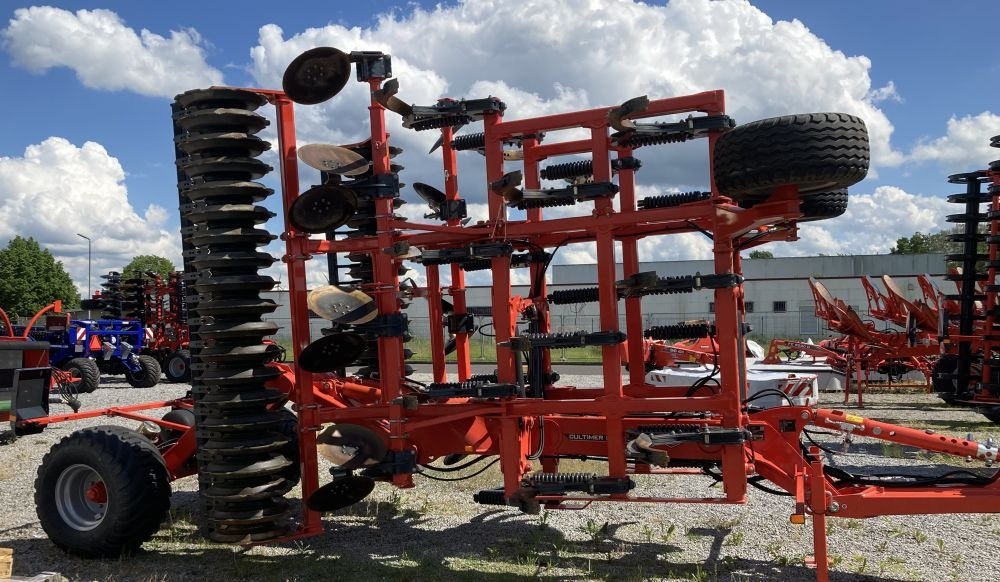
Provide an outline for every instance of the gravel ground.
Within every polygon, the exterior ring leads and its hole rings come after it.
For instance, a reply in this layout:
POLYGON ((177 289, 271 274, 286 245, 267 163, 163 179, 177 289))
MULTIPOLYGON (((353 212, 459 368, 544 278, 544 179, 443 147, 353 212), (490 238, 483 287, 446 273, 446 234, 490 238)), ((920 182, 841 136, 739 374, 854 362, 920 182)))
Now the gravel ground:
MULTIPOLYGON (((596 503, 584 511, 548 511, 529 517, 514 510, 474 505, 470 493, 499 483, 496 467, 478 477, 454 484, 433 482, 417 476, 417 488, 401 491, 380 483, 367 501, 327 517, 324 535, 298 541, 251 548, 211 544, 199 537, 194 526, 197 482, 191 477, 174 482, 171 519, 140 554, 121 560, 82 560, 66 556, 49 542, 37 522, 33 501, 33 480, 42 457, 52 444, 81 426, 114 423, 135 426, 135 421, 103 418, 51 426, 42 433, 0 446, 0 547, 14 548, 14 575, 27 576, 54 570, 74 580, 310 580, 323 578, 424 580, 475 579, 485 582, 535 576, 557 579, 809 580, 814 576, 802 563, 811 550, 811 527, 789 525, 790 500, 751 489, 749 502, 744 506, 596 503)), ((943 580, 994 581, 1000 577, 1000 515, 929 515, 828 520, 833 580, 943 580)), ((866 396, 866 415, 962 436, 971 431, 981 438, 1000 430, 972 411, 946 407, 933 395, 896 393, 866 396)), ((911 450, 857 441, 836 463, 846 467, 909 466, 924 471, 940 467, 941 457, 916 456, 911 450)), ((84 409, 181 396, 188 386, 164 384, 152 389, 135 389, 122 382, 109 382, 94 394, 84 395, 84 409)), ((637 477, 641 494, 677 497, 720 495, 702 476, 637 477)), ((566 376, 564 384, 594 385, 595 377, 566 376)), ((565 469, 601 472, 600 466, 580 463, 565 469)), ((823 395, 829 407, 839 406, 839 395, 823 395)))

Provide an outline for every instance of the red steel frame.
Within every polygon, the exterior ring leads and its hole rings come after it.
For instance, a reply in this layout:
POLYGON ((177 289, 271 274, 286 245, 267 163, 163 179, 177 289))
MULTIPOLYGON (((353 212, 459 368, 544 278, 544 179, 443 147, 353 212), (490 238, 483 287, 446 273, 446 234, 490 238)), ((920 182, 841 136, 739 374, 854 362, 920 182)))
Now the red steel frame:
MULTIPOLYGON (((604 347, 603 384, 596 388, 552 388, 545 397, 478 401, 456 398, 405 409, 401 402, 402 341, 398 338, 379 339, 381 379, 376 384, 286 368, 280 382, 299 406, 304 498, 317 489, 314 431, 327 422, 363 424, 384 434, 391 450, 415 449, 420 463, 454 453, 500 455, 505 496, 513 499, 530 464, 526 458, 539 444, 539 423, 545 423, 546 439, 542 454, 607 456, 610 477, 653 471, 629 462, 624 453, 626 429, 652 422, 647 412, 714 411, 710 425, 738 429, 754 426, 765 434, 754 446, 726 445, 707 453, 703 446, 681 445, 669 449, 673 459, 716 459, 722 466, 724 497, 680 499, 617 495, 603 497, 539 496, 539 500, 553 503, 611 501, 742 503, 746 501, 747 475, 756 472, 796 495, 795 523, 807 513, 812 514, 819 580, 827 577, 825 515, 857 517, 920 512, 1000 512, 1000 485, 908 488, 899 491, 872 486, 838 485, 825 476, 819 454, 803 455, 798 442, 802 426, 814 424, 958 455, 992 459, 996 452, 974 442, 937 438, 922 431, 878 423, 839 411, 786 407, 748 415, 741 406, 746 394, 741 344, 742 288, 715 290, 721 388, 715 396, 683 397, 683 390, 664 390, 650 398, 640 366, 633 366, 627 383, 623 383, 617 346, 604 347), (559 437, 571 433, 606 434, 606 441, 574 441, 559 437)), ((625 276, 638 272, 637 240, 650 235, 698 230, 712 233, 716 273, 740 273, 738 242, 747 232, 799 216, 795 187, 781 188, 769 202, 744 211, 714 191, 712 199, 675 208, 635 211, 634 171, 619 173, 620 200, 617 211, 611 199, 596 200, 591 216, 543 219, 541 210, 530 210, 525 220, 509 220, 504 200, 495 191, 488 192, 489 220, 469 227, 424 225, 393 219, 391 199, 378 200, 378 235, 341 241, 313 240, 295 231, 287 221, 285 233, 294 349, 296 356, 309 341, 303 259, 327 252, 369 252, 372 256, 377 284, 374 290, 381 314, 398 313, 396 259, 382 250, 401 240, 422 249, 444 248, 487 239, 525 241, 550 249, 568 242, 593 241, 597 248, 601 331, 618 330, 614 243, 621 240, 625 276)), ((590 152, 594 163, 594 181, 611 181, 610 154, 627 157, 632 151, 613 148, 608 135, 607 108, 507 122, 494 112, 484 118, 487 184, 504 176, 503 142, 522 138, 524 187, 538 187, 538 161, 556 156, 590 152), (589 130, 590 138, 542 145, 533 137, 542 132, 573 128, 589 130)), ((285 211, 298 195, 292 107, 279 92, 264 92, 277 107, 285 211)), ((492 259, 492 305, 498 345, 512 337, 517 313, 512 307, 509 257, 492 259)), ((652 101, 640 117, 692 112, 724 114, 724 93, 714 90, 690 96, 652 101)), ((389 172, 385 110, 373 101, 370 107, 375 174, 389 172)), ((450 130, 443 131, 446 196, 458 197, 455 152, 450 149, 450 130)), ((625 301, 625 327, 631 337, 641 337, 641 299, 632 298, 625 301)), ((498 381, 513 382, 516 376, 510 350, 497 346, 498 381)), ((459 313, 464 309, 462 271, 453 267, 451 294, 459 313)), ((320 531, 319 514, 306 510, 298 536, 320 531)), ((459 336, 458 377, 466 379, 470 370, 465 338, 459 336)), ((435 350, 434 378, 445 379, 443 356, 435 350)), ((632 361, 642 361, 643 343, 634 340, 629 347, 632 361)), ((412 477, 407 474, 392 477, 396 486, 412 487, 412 477)), ((437 285, 436 269, 428 269, 428 281, 437 285)), ((709 157, 719 133, 708 136, 709 157)), ((557 461, 547 460, 545 471, 556 471, 557 461)), ((440 296, 440 289, 427 289, 429 300, 440 296)), ((372 79, 371 89, 379 89, 381 79, 372 79)), ((432 326, 440 314, 432 309, 432 326)))
MULTIPOLYGON (((998 453, 995 447, 870 420, 843 411, 786 406, 750 413, 743 408, 746 392, 740 329, 744 317, 741 286, 714 290, 721 388, 711 396, 685 396, 686 387, 654 389, 645 384, 641 366, 631 366, 628 383, 621 380, 619 346, 604 348, 602 385, 595 388, 553 387, 544 398, 471 399, 452 398, 403 407, 403 338, 387 337, 379 339, 380 378, 377 382, 308 372, 275 362, 283 374, 273 383, 287 392, 298 413, 303 499, 319 489, 316 431, 328 422, 361 424, 381 434, 392 451, 414 450, 419 464, 450 454, 500 455, 505 497, 512 501, 531 465, 527 458, 536 449, 545 456, 544 471, 557 471, 558 456, 607 456, 610 475, 682 472, 686 469, 658 469, 626 459, 625 431, 656 425, 749 429, 755 436, 744 444, 706 446, 694 442, 669 447, 671 459, 719 462, 725 495, 706 498, 666 498, 624 494, 604 496, 539 495, 537 499, 552 508, 572 508, 598 501, 681 503, 745 503, 749 475, 759 474, 795 496, 792 523, 804 523, 806 513, 812 516, 818 580, 828 579, 825 516, 852 517, 915 513, 1000 512, 1000 483, 995 476, 988 484, 895 488, 839 483, 827 476, 817 450, 803 453, 799 440, 804 426, 814 425, 954 455, 992 461, 998 453), (651 416, 647 413, 706 412, 709 418, 651 416), (567 434, 606 435, 604 440, 572 440, 567 434)), ((285 228, 281 236, 286 245, 293 352, 296 358, 310 342, 304 260, 321 253, 366 251, 372 255, 377 283, 371 289, 382 315, 399 312, 396 257, 382 251, 400 240, 423 249, 451 247, 485 239, 523 241, 551 249, 567 242, 593 241, 597 246, 602 332, 619 329, 613 245, 621 240, 625 275, 635 274, 639 267, 636 241, 646 236, 695 230, 712 234, 716 273, 740 273, 739 247, 753 230, 755 240, 786 240, 794 237, 794 230, 758 236, 766 226, 799 217, 796 188, 779 188, 769 201, 744 210, 718 194, 712 184, 713 198, 677 207, 635 211, 634 172, 619 173, 620 200, 618 210, 610 199, 596 201, 591 216, 544 219, 541 210, 528 211, 526 220, 509 220, 503 200, 494 192, 489 193, 490 220, 470 227, 424 225, 394 219, 391 199, 377 200, 378 235, 341 241, 315 240, 293 229, 286 210, 299 194, 293 104, 281 91, 254 89, 276 106, 285 228)), ((503 176, 503 141, 523 137, 525 186, 538 186, 538 161, 555 156, 589 152, 593 155, 595 181, 610 181, 610 154, 627 157, 632 151, 614 148, 608 136, 607 108, 507 122, 497 112, 485 116, 487 180, 489 184, 503 176), (589 129, 588 139, 542 145, 532 137, 540 132, 571 128, 589 129)), ((185 433, 175 444, 161 449, 172 477, 194 473, 194 429, 140 414, 144 410, 191 407, 184 399, 49 417, 44 424, 105 415, 148 421, 185 433)), ((547 307, 542 297, 512 301, 508 257, 493 258, 493 312, 498 343, 514 335, 517 308, 531 302, 544 312, 547 307)), ((724 94, 719 90, 651 102, 638 118, 692 112, 724 114, 724 94)), ((384 108, 373 101, 370 107, 374 167, 377 175, 390 172, 384 108)), ((447 197, 458 198, 455 152, 450 149, 450 130, 443 131, 447 197)), ((625 300, 626 329, 632 338, 641 338, 641 299, 625 300)), ((322 533, 320 514, 304 507, 298 530, 286 539, 322 533)), ((515 372, 510 350, 497 347, 499 381, 513 383, 515 372)), ((464 310, 464 288, 460 271, 453 271, 450 292, 458 312, 464 310)), ((470 375, 467 338, 458 338, 458 378, 470 375)), ((642 362, 643 342, 631 341, 628 346, 631 361, 642 362)), ((393 474, 393 485, 412 488, 412 474, 393 474)), ((445 378, 442 353, 435 352, 434 378, 445 378)), ((707 138, 710 158, 719 134, 707 138)), ((427 290, 427 297, 440 297, 441 289, 427 290)), ((381 79, 370 80, 371 90, 379 89, 381 79)))

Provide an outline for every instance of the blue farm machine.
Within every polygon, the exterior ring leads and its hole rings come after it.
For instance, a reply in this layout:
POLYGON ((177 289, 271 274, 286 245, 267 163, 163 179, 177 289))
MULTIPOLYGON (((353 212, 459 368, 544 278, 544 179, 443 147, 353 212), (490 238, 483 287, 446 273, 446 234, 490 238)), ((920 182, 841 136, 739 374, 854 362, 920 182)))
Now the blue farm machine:
MULTIPOLYGON (((53 366, 72 373, 77 379, 76 392, 93 392, 99 387, 101 374, 124 374, 130 385, 142 388, 156 386, 161 373, 159 362, 153 357, 141 354, 146 334, 140 321, 113 317, 98 319, 74 319, 67 313, 46 313, 42 326, 34 326, 35 320, 25 328, 13 328, 20 333, 27 329, 27 337, 49 343, 49 358, 53 366)), ((83 308, 88 309, 100 304, 92 300, 83 302, 83 308)))
POLYGON ((101 310, 103 318, 110 320, 128 320, 138 322, 138 326, 144 331, 142 353, 155 359, 169 382, 186 382, 190 380, 190 364, 189 337, 185 299, 186 288, 182 272, 176 271, 164 276, 152 271, 146 271, 142 277, 124 278, 120 273, 112 271, 101 277, 107 280, 102 285, 103 289, 90 300, 84 302, 84 307, 101 310))

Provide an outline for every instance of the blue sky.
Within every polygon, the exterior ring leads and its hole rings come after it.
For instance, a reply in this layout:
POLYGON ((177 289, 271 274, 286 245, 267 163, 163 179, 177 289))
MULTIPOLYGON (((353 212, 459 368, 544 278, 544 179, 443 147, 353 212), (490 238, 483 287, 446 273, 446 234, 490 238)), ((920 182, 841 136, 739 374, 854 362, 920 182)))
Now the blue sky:
MULTIPOLYGON (((872 176, 854 189, 851 210, 842 218, 804 227, 801 243, 774 245, 777 255, 886 251, 897 236, 944 227, 946 174, 980 167, 1000 153, 987 147, 985 136, 1000 134, 996 95, 1000 94, 1000 44, 977 23, 998 21, 1000 2, 874 2, 722 1, 684 0, 641 7, 625 0, 482 2, 296 2, 281 10, 272 2, 54 2, 50 9, 15 12, 36 5, 5 3, 0 22, 0 101, 7 113, 0 137, 0 209, 8 218, 0 228, 0 243, 16 234, 34 236, 53 250, 81 285, 86 279, 86 248, 75 232, 95 235, 95 273, 122 266, 133 253, 152 252, 179 260, 173 151, 170 139, 169 95, 198 85, 183 85, 181 79, 221 79, 228 85, 277 87, 282 69, 295 54, 320 43, 345 49, 390 48, 405 95, 418 102, 485 91, 499 95, 521 116, 612 104, 646 91, 655 98, 707 88, 726 88, 733 116, 740 122, 777 114, 841 109, 864 116, 875 147, 872 176), (174 31, 182 31, 172 50, 156 50, 174 31), (127 43, 144 29, 157 36, 127 43), (103 9, 99 27, 86 14, 103 9), (162 65, 168 73, 143 75, 162 65), (395 18, 380 21, 378 15, 391 11, 395 18)), ((346 141, 360 136, 364 94, 355 86, 339 102, 298 112, 300 141, 346 141)), ((682 152, 677 171, 643 170, 649 192, 699 187, 696 168, 704 154, 682 152)), ((421 156, 427 137, 398 130, 394 135, 406 149, 407 182, 438 180, 438 162, 421 156)), ((708 249, 702 240, 677 237, 675 245, 650 247, 650 259, 702 258, 708 249)), ((482 198, 473 188, 480 169, 473 168, 462 186, 473 205, 482 198)), ((565 252, 560 261, 587 261, 590 252, 585 248, 565 252)))

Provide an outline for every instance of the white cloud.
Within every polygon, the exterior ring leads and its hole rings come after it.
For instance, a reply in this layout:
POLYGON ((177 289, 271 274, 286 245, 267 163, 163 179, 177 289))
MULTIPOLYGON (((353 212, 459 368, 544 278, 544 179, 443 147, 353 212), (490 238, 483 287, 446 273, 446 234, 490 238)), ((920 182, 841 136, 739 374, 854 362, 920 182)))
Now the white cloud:
POLYGON ((0 157, 0 217, 0 245, 17 235, 34 238, 62 261, 82 294, 87 291, 87 244, 77 233, 91 237, 93 241, 93 277, 95 290, 100 281, 99 275, 110 270, 119 270, 135 256, 141 254, 155 254, 171 259, 178 268, 181 264, 179 232, 165 229, 169 212, 159 205, 151 205, 140 215, 131 205, 124 182, 125 174, 118 160, 97 143, 88 141, 79 147, 60 137, 51 137, 38 144, 27 146, 22 157, 0 157))
POLYGON ((1000 134, 1000 115, 986 111, 974 116, 968 115, 958 118, 953 116, 948 120, 946 135, 932 140, 922 139, 910 153, 909 158, 915 161, 936 161, 952 169, 953 173, 983 169, 987 163, 1000 157, 1000 151, 990 146, 990 137, 1000 134))
POLYGON ((885 254, 894 246, 898 238, 911 235, 917 232, 929 233, 939 231, 946 227, 945 216, 957 212, 956 206, 947 202, 944 197, 912 194, 893 186, 879 186, 872 193, 858 194, 851 192, 847 210, 841 217, 802 224, 799 228, 799 241, 792 243, 774 243, 760 247, 774 252, 776 256, 804 256, 848 254, 885 254))
POLYGON ((222 72, 206 64, 204 50, 205 44, 195 29, 172 30, 168 38, 144 29, 138 32, 127 26, 115 12, 108 10, 80 10, 75 13, 50 6, 36 6, 17 9, 7 28, 0 31, 3 46, 13 57, 14 63, 32 72, 41 74, 52 68, 65 67, 74 70, 81 83, 89 88, 101 90, 129 90, 147 96, 171 98, 184 90, 223 83, 222 72))
MULTIPOLYGON (((429 104, 441 96, 479 98, 493 93, 508 104, 507 119, 620 103, 642 93, 654 98, 681 95, 712 89, 726 89, 729 114, 740 122, 778 115, 817 111, 840 111, 863 116, 870 131, 874 164, 897 165, 904 157, 889 144, 894 127, 876 103, 896 96, 894 84, 873 88, 869 72, 872 64, 865 56, 848 56, 830 47, 798 21, 776 22, 746 1, 673 0, 665 6, 646 5, 626 0, 528 0, 521 2, 463 2, 380 15, 373 26, 348 28, 337 24, 286 34, 276 25, 262 26, 249 68, 259 86, 279 86, 285 66, 301 52, 317 46, 335 46, 344 50, 377 50, 392 53, 394 76, 400 80, 400 97, 412 103, 429 104)), ((361 138, 367 131, 367 87, 352 81, 338 97, 318 106, 297 108, 297 127, 302 141, 345 142, 361 138)), ((423 154, 438 135, 401 129, 398 116, 389 115, 394 142, 409 150, 399 157, 409 182, 440 180, 440 162, 423 154)), ((661 185, 707 184, 705 152, 703 147, 686 150, 666 147, 675 162, 669 170, 649 163, 640 174, 640 179, 661 185)), ((460 168, 470 184, 483 184, 481 165, 460 168)), ((482 201, 482 188, 464 190, 473 201, 482 201)), ((639 158, 654 154, 639 149, 639 158)))
POLYGON ((902 98, 897 91, 893 81, 889 81, 888 84, 880 88, 874 90, 869 93, 869 99, 874 103, 878 103, 887 100, 897 102, 902 102, 902 98))

